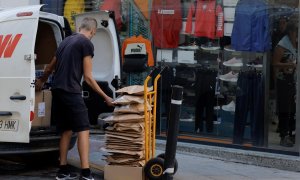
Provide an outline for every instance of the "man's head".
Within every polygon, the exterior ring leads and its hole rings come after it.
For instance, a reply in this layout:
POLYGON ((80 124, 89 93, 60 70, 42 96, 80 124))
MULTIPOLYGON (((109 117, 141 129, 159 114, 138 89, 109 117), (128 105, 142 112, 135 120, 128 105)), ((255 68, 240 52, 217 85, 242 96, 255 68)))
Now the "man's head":
POLYGON ((79 32, 85 35, 87 38, 92 39, 93 36, 95 35, 97 27, 97 23, 96 19, 95 19, 91 17, 87 17, 83 19, 79 28, 79 32))

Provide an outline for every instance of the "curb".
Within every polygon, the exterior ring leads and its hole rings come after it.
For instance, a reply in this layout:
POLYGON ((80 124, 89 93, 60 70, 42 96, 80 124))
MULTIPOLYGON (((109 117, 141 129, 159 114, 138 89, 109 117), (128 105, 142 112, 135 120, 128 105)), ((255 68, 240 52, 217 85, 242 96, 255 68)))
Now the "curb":
MULTIPOLYGON (((227 161, 246 164, 259 166, 278 169, 283 170, 298 172, 300 172, 300 157, 294 156, 276 154, 263 152, 252 151, 246 150, 242 150, 230 148, 202 145, 186 143, 178 142, 177 145, 177 152, 179 153, 192 155, 227 161)), ((156 140, 156 149, 163 150, 164 152, 165 148, 166 141, 162 140, 156 140)))

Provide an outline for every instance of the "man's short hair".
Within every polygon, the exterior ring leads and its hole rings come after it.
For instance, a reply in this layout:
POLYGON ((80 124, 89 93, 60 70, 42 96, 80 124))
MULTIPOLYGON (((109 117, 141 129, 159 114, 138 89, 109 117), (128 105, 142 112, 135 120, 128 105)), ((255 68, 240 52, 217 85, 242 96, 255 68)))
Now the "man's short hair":
POLYGON ((93 29, 94 27, 96 30, 97 26, 97 22, 95 18, 89 17, 85 17, 82 21, 80 26, 79 29, 79 30, 84 29, 89 31, 93 29))

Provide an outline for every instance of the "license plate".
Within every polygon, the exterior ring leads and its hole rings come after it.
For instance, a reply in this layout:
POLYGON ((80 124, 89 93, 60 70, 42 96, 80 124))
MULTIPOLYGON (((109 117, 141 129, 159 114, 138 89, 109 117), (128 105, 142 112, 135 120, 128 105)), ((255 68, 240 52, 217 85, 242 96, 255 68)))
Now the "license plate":
POLYGON ((10 120, 12 119, 6 120, 1 120, 0 118, 0 131, 17 131, 18 129, 19 121, 17 120, 10 120))

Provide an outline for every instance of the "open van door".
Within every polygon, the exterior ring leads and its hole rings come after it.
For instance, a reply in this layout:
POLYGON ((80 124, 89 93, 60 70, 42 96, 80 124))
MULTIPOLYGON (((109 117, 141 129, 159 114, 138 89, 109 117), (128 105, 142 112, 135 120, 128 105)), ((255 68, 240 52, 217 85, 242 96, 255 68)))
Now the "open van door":
POLYGON ((79 14, 75 16, 75 21, 76 31, 79 31, 79 27, 82 20, 86 17, 92 17, 96 19, 98 24, 97 31, 95 35, 91 40, 94 46, 93 69, 92 73, 94 78, 97 82, 107 82, 109 87, 113 92, 113 97, 115 94, 115 87, 113 87, 111 83, 116 77, 121 78, 121 68, 120 45, 119 38, 118 36, 113 13, 108 11, 100 11, 98 12, 90 12, 79 14))
POLYGON ((29 142, 29 135, 31 127, 31 121, 34 116, 33 112, 34 108, 34 98, 35 62, 34 47, 38 25, 39 13, 41 6, 37 5, 38 6, 29 6, 0 11, 0 142, 29 142))
MULTIPOLYGON (((79 14, 75 16, 75 25, 77 33, 82 21, 85 17, 92 17, 96 19, 98 24, 97 31, 95 35, 91 40, 94 46, 93 68, 92 73, 94 78, 103 91, 109 96, 114 98, 116 97, 115 92, 118 87, 121 77, 121 65, 120 46, 120 42, 114 19, 114 13, 109 11, 101 11, 97 12, 90 12, 79 14)), ((97 124, 99 114, 113 111, 113 107, 108 107, 106 103, 102 97, 98 94, 85 82, 83 82, 83 88, 84 100, 88 109, 90 123, 93 125, 97 124)))

